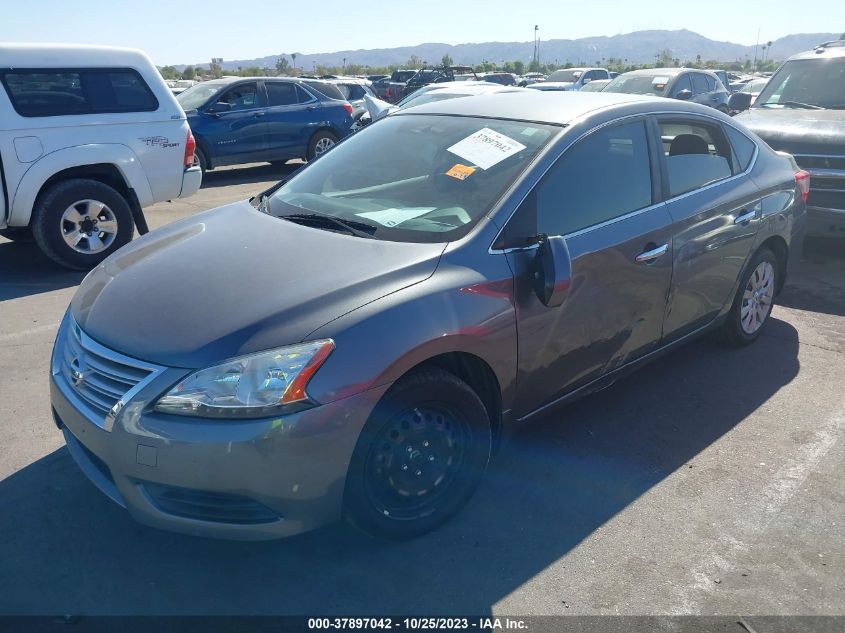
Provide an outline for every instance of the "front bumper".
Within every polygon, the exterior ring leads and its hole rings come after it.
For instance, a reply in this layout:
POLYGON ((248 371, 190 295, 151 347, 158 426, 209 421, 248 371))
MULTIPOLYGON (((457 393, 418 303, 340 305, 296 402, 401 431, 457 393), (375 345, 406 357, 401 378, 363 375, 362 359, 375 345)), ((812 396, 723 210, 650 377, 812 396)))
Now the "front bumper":
MULTIPOLYGON (((137 521, 158 528, 211 537, 250 540, 280 538, 313 529, 340 519, 346 473, 361 429, 387 386, 381 387, 297 413, 272 419, 224 421, 157 414, 151 408, 157 398, 185 374, 186 370, 163 370, 129 399, 109 425, 95 418, 54 361, 51 377, 51 400, 55 421, 65 434, 69 452, 87 477, 110 498, 127 509, 137 521)), ((67 319, 61 328, 57 345, 67 329, 67 319)))
POLYGON ((185 198, 194 195, 200 188, 202 181, 202 171, 198 164, 186 169, 183 174, 182 188, 178 197, 181 198, 185 198))

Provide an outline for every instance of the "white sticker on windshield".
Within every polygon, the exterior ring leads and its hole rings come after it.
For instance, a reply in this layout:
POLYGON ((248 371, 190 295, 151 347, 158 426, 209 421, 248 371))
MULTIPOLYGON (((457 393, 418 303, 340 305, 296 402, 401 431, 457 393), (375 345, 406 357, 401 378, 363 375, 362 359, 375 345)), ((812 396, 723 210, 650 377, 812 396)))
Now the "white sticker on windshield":
POLYGON ((484 170, 488 169, 525 148, 522 144, 508 137, 488 128, 484 128, 448 148, 448 151, 484 170))
POLYGON ((359 213, 355 215, 372 220, 384 226, 393 227, 398 225, 408 220, 419 217, 434 210, 437 207, 430 207, 426 208, 405 208, 403 209, 391 208, 378 211, 359 213))

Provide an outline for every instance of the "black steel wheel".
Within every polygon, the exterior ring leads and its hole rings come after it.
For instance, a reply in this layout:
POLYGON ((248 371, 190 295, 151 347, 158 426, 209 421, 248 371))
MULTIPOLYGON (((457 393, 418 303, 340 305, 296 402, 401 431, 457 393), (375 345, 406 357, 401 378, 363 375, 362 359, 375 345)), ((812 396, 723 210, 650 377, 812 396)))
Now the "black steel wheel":
POLYGON ((398 381, 373 413, 359 439, 348 474, 344 501, 346 517, 356 526, 374 536, 398 539, 414 537, 433 529, 449 518, 465 504, 479 482, 489 460, 491 445, 491 427, 487 411, 475 392, 466 384, 450 373, 437 369, 425 369, 398 381))

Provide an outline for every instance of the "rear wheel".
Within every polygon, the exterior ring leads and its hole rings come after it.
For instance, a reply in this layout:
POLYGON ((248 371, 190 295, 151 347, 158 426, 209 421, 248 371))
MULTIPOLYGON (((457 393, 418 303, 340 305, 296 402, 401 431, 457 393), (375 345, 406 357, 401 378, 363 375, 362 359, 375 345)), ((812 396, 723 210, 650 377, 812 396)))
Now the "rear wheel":
POLYGON ((208 160, 203 150, 197 148, 195 151, 195 163, 198 164, 203 174, 210 169, 209 166, 208 160))
POLYGON ((55 262, 68 268, 90 269, 133 238, 134 226, 131 210, 123 196, 113 188, 99 181, 83 179, 74 179, 56 183, 39 197, 33 213, 32 225, 34 238, 40 249, 55 262))
POLYGON ((742 346, 750 344, 760 336, 769 319, 778 282, 778 260, 772 251, 764 248, 757 252, 753 258, 738 289, 730 313, 720 332, 720 337, 723 342, 735 346, 742 346))
POLYGON ((415 372, 396 383, 379 404, 365 426, 358 441, 347 476, 344 500, 344 512, 347 519, 357 527, 376 537, 395 539, 412 538, 434 529, 456 513, 468 500, 478 484, 490 458, 492 438, 490 421, 486 409, 477 395, 467 384, 448 372, 434 368, 415 372))
POLYGON ((332 148, 337 142, 337 136, 331 132, 326 130, 320 130, 314 134, 309 143, 307 151, 307 160, 310 161, 320 156, 332 148))

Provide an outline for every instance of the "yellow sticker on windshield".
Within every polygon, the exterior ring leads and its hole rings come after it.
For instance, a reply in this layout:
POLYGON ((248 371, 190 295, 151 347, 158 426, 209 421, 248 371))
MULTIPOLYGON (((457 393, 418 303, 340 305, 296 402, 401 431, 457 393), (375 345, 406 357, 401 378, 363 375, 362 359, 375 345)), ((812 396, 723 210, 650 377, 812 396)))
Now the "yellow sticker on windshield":
POLYGON ((475 172, 477 168, 461 164, 456 164, 448 170, 445 175, 449 176, 458 180, 463 181, 475 172))

